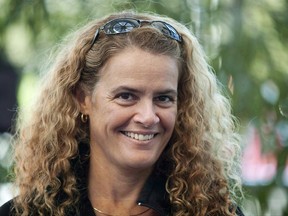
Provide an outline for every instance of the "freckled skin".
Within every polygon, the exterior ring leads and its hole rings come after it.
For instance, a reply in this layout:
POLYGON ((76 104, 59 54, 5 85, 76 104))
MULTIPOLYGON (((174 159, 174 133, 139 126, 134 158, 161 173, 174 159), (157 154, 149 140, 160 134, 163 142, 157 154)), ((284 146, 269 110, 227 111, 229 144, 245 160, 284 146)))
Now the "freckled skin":
POLYGON ((100 79, 96 85, 94 93, 90 96, 86 96, 81 105, 82 112, 89 115, 90 123, 90 133, 91 157, 96 158, 97 162, 103 166, 109 168, 113 167, 117 169, 150 169, 155 163, 164 149, 172 134, 175 123, 177 111, 177 98, 178 72, 177 60, 169 56, 152 54, 141 50, 137 48, 128 48, 117 55, 110 58, 104 67, 100 70, 100 79), (136 134, 153 135, 153 139, 142 141, 127 136, 128 132, 136 134))

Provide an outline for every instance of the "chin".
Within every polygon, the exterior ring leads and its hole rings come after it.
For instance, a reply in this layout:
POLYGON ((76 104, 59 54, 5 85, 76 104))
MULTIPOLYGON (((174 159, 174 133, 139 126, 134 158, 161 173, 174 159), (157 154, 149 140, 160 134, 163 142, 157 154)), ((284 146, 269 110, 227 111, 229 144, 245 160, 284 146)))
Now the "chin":
POLYGON ((153 167, 154 167, 155 164, 157 160, 155 158, 151 158, 151 156, 143 157, 144 156, 140 157, 140 155, 138 158, 134 158, 132 159, 128 162, 130 167, 137 169, 149 169, 153 167))

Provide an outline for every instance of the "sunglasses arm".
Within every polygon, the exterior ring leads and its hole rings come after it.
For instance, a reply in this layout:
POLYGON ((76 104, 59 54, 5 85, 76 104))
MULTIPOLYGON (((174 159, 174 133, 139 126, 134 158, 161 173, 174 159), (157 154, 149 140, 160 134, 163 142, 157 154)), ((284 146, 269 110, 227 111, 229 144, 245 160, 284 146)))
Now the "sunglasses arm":
POLYGON ((98 38, 99 36, 99 29, 97 29, 94 35, 93 40, 92 39, 90 50, 98 38))

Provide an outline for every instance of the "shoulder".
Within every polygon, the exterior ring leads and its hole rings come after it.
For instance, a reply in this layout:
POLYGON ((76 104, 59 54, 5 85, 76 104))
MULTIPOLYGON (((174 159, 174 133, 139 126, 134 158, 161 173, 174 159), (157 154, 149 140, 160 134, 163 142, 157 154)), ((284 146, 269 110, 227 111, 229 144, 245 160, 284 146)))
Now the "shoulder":
POLYGON ((0 215, 3 216, 12 216, 12 212, 11 209, 12 211, 13 201, 11 200, 3 204, 0 208, 0 215))

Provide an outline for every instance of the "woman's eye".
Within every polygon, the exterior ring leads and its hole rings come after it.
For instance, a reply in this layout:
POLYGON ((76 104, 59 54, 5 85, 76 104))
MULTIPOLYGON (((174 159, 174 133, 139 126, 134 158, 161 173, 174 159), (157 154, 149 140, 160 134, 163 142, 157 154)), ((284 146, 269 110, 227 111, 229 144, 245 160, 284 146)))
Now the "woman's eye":
POLYGON ((117 98, 123 100, 134 100, 135 98, 135 96, 133 94, 129 93, 121 93, 117 95, 117 98))
POLYGON ((157 101, 165 103, 172 102, 174 101, 173 97, 164 95, 162 96, 158 96, 156 99, 157 101))

